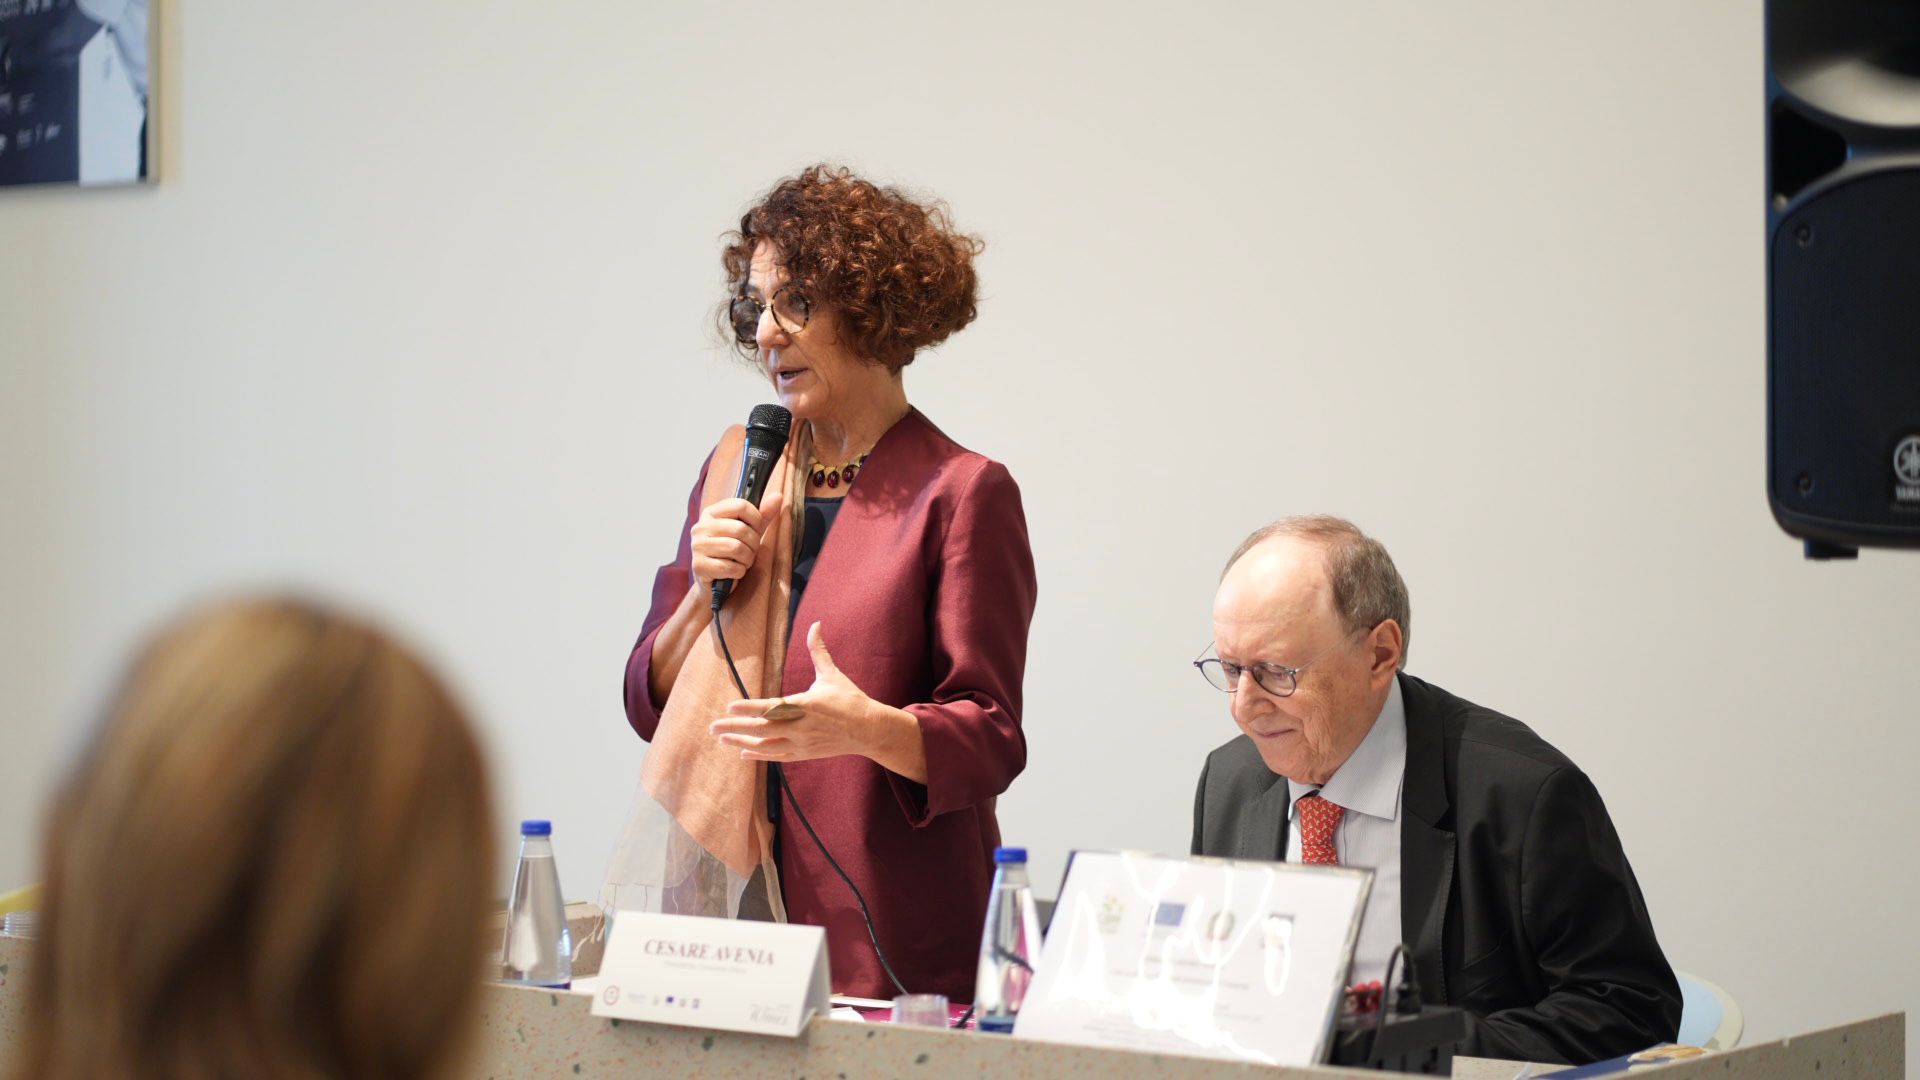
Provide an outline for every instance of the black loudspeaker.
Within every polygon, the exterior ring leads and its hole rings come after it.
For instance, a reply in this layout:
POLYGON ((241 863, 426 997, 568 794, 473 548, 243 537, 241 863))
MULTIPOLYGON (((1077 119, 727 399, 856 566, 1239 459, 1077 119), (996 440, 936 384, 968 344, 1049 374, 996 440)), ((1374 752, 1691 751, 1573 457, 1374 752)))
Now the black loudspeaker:
POLYGON ((1804 541, 1809 558, 1854 557, 1859 547, 1920 547, 1920 0, 1767 0, 1768 494, 1774 518, 1786 532, 1804 541))

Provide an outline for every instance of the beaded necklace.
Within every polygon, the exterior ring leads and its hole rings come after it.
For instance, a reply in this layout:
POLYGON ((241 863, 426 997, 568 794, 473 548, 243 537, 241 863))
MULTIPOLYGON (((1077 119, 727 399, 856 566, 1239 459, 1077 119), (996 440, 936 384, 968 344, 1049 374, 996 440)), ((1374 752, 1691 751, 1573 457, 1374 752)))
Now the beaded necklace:
POLYGON ((854 461, 837 466, 830 466, 820 463, 813 464, 809 480, 816 487, 824 487, 837 490, 843 482, 850 485, 870 455, 870 450, 854 461))

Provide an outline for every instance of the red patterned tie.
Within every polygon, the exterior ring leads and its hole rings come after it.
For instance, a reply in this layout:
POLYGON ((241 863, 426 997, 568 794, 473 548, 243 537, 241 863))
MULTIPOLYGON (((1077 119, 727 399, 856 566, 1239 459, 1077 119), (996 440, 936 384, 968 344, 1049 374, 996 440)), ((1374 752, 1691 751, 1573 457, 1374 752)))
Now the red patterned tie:
POLYGON ((1335 833, 1344 812, 1343 808, 1314 793, 1303 796, 1295 804, 1300 827, 1301 843, 1301 862, 1307 864, 1339 865, 1335 844, 1335 833))

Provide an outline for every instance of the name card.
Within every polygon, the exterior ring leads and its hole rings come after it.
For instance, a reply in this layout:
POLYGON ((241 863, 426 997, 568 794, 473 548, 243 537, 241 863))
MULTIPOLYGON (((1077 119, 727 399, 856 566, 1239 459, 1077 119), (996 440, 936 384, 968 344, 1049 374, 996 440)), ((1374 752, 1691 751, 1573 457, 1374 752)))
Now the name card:
POLYGON ((1372 871, 1207 858, 1176 858, 1134 853, 1082 852, 1075 855, 1014 1030, 1016 1037, 1281 1065, 1307 1066, 1324 1060, 1372 877, 1372 871))
POLYGON ((814 1013, 827 1012, 830 976, 822 927, 622 911, 616 913, 600 968, 592 1009, 593 1015, 658 1023, 796 1037, 814 1013))

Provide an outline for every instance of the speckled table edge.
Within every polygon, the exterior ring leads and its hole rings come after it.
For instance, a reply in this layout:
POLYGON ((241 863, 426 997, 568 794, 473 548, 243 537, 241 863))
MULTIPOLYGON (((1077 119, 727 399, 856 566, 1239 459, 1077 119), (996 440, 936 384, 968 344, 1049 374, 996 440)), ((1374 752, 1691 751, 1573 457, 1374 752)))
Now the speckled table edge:
MULTIPOLYGON (((885 1076, 932 1078, 990 1076, 1005 1078, 1151 1076, 1159 1080, 1208 1080, 1231 1077, 1374 1078, 1380 1073, 1327 1067, 1273 1067, 1169 1055, 1157 1055, 958 1032, 816 1018, 799 1038, 792 1039, 603 1019, 591 1016, 589 999, 579 995, 501 986, 489 988, 473 1076, 490 1078, 675 1076, 730 1077, 807 1077, 824 1080, 885 1076)), ((1901 1077, 1904 1069, 1904 1014, 1894 1014, 1822 1031, 1645 1069, 1674 1080, 1708 1076, 1725 1080, 1785 1080, 1901 1077)), ((1463 1080, 1511 1080, 1522 1063, 1456 1058, 1454 1076, 1463 1080)), ((1534 1075, 1547 1077, 1555 1068, 1543 1066, 1534 1075)))
MULTIPOLYGON (((992 1076, 999 1078, 1150 1076, 1158 1080, 1208 1080, 1231 1077, 1366 1078, 1381 1074, 1342 1069, 1269 1067, 1167 1055, 1153 1055, 958 1032, 816 1018, 799 1038, 793 1039, 602 1019, 592 1016, 586 996, 490 984, 484 991, 479 1034, 462 1075, 488 1079, 663 1076, 812 1078, 826 1080, 889 1076, 929 1078, 992 1076)), ((1713 1077, 1717 1080, 1877 1080, 1905 1075, 1905 1013, 1893 1014, 1649 1069, 1667 1080, 1713 1077)), ((25 1027, 24 977, 30 941, 0 935, 0 1075, 7 1074, 12 1051, 25 1027)), ((1454 1076, 1463 1080, 1511 1080, 1519 1063, 1456 1058, 1454 1076)))

